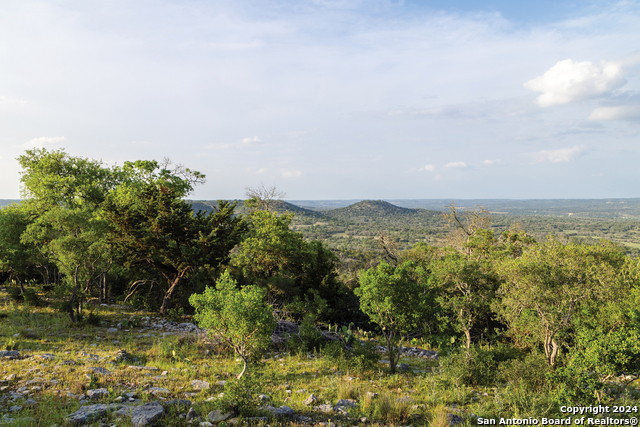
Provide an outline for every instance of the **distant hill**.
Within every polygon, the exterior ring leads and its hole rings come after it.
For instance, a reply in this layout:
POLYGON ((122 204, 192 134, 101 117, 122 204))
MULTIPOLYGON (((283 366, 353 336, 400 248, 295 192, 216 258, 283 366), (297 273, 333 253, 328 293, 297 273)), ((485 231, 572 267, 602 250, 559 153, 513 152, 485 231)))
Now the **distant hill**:
POLYGON ((15 203, 19 203, 22 201, 19 199, 0 199, 0 208, 11 205, 11 204, 15 203))
POLYGON ((442 212, 422 209, 410 209, 397 206, 385 201, 364 200, 346 207, 324 211, 322 213, 328 217, 344 221, 361 222, 395 222, 400 221, 406 223, 413 223, 416 225, 432 225, 442 221, 442 212))

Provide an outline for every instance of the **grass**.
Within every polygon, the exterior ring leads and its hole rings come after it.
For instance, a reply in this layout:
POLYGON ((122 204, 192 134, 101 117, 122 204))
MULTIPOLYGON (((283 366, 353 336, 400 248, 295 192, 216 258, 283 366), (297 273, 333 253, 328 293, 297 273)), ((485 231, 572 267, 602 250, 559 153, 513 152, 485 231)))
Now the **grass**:
MULTIPOLYGON (((491 387, 467 387, 437 371, 437 362, 430 359, 404 358, 400 361, 411 366, 407 373, 390 374, 386 365, 380 364, 373 369, 359 371, 316 354, 295 355, 276 349, 265 355, 261 362, 252 367, 249 383, 236 384, 234 378, 242 366, 234 354, 212 346, 204 336, 176 335, 145 327, 145 318, 154 315, 125 306, 95 307, 94 312, 101 320, 99 327, 87 324, 70 325, 67 316, 45 307, 31 308, 7 302, 6 294, 0 293, 0 328, 0 347, 18 348, 25 355, 34 356, 21 360, 0 360, 0 380, 14 374, 18 379, 4 383, 8 388, 0 392, 0 410, 17 420, 14 426, 64 426, 66 416, 81 407, 78 397, 90 388, 103 387, 109 390, 108 399, 91 403, 108 403, 133 392, 141 402, 181 398, 196 392, 191 385, 193 379, 209 381, 211 388, 187 397, 194 402, 193 408, 204 418, 212 410, 221 408, 222 400, 216 397, 222 392, 239 395, 250 389, 252 396, 245 396, 248 407, 241 410, 243 416, 266 415, 255 398, 259 394, 267 395, 271 406, 287 405, 313 423, 330 421, 341 426, 362 425, 361 417, 367 417, 371 426, 448 426, 450 413, 461 416, 467 425, 475 425, 473 414, 483 417, 538 417, 556 414, 557 410, 547 395, 528 393, 512 385, 497 384, 491 387), (334 405, 340 399, 354 399, 358 404, 341 414, 316 412, 312 407, 328 402, 334 405), (6 401, 7 393, 22 387, 31 389, 27 396, 39 402, 31 407, 24 400, 6 401), (138 327, 106 332, 124 319, 134 320, 138 327), (168 395, 155 397, 149 393, 150 386, 169 389, 168 395), (131 359, 116 362, 114 358, 119 349, 125 349, 131 359), (313 393, 319 400, 309 408, 302 402, 313 393), (156 371, 129 369, 129 365, 156 366, 156 371), (106 368, 110 375, 92 374, 89 368, 106 368), (16 413, 6 412, 13 405, 24 406, 16 413), (36 357, 46 352, 56 357, 50 360, 36 357), (228 381, 226 386, 217 385, 218 381, 228 381)), ((162 420, 162 426, 184 426, 186 421, 179 416, 187 410, 171 410, 162 420)), ((305 421, 269 419, 270 426, 303 426, 305 421)), ((127 427, 131 425, 129 417, 119 421, 111 416, 102 419, 103 423, 127 427)))

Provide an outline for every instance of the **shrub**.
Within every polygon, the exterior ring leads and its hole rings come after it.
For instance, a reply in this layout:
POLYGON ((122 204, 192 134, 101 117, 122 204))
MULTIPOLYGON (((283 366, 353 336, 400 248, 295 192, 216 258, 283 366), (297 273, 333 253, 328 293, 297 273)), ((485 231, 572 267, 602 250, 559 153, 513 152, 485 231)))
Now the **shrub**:
POLYGON ((243 415, 254 415, 253 409, 261 405, 257 396, 262 385, 258 378, 254 375, 249 374, 245 376, 227 381, 224 386, 224 395, 217 403, 218 408, 224 411, 232 411, 236 414, 243 415))
POLYGON ((246 286, 241 289, 236 289, 236 283, 226 271, 216 282, 216 289, 206 287, 204 294, 193 294, 189 300, 196 310, 195 318, 203 328, 209 329, 209 333, 227 343, 243 360, 244 366, 237 378, 241 378, 245 372, 250 361, 258 360, 263 351, 271 344, 271 336, 276 325, 276 322, 272 314, 272 307, 264 303, 265 291, 255 286, 246 286))
POLYGON ((288 350, 295 354, 300 354, 308 352, 319 351, 325 343, 321 333, 316 327, 315 319, 317 318, 312 314, 307 314, 303 319, 299 328, 298 334, 290 337, 286 344, 288 350))
POLYGON ((462 384, 474 386, 491 384, 496 379, 497 363, 491 350, 477 347, 472 347, 469 349, 460 349, 440 359, 440 365, 444 374, 455 379, 462 384))
POLYGON ((534 392, 541 393, 547 384, 547 374, 550 370, 545 356, 537 352, 528 354, 524 359, 519 359, 511 360, 500 363, 499 368, 499 373, 500 379, 509 383, 515 386, 520 386, 529 392, 534 392))
POLYGON ((377 366, 379 357, 375 344, 371 342, 364 342, 356 341, 350 350, 339 341, 335 341, 328 344, 323 348, 322 353, 325 358, 329 363, 337 365, 341 369, 350 369, 358 372, 362 372, 373 369, 377 366))
POLYGON ((16 303, 20 303, 24 301, 24 297, 19 287, 8 287, 7 290, 8 295, 11 300, 16 303))

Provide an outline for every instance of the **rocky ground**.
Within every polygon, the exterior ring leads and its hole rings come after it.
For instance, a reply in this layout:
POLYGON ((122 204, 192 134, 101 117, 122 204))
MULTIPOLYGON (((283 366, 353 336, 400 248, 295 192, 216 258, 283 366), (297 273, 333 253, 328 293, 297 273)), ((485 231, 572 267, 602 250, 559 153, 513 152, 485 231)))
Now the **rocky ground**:
MULTIPOLYGON (((317 354, 293 357, 281 351, 269 354, 262 362, 266 368, 278 373, 266 392, 260 396, 261 406, 256 408, 256 417, 237 418, 234 413, 213 410, 215 401, 223 397, 225 382, 232 379, 239 365, 234 358, 218 356, 212 353, 205 331, 188 322, 180 322, 132 313, 125 307, 103 306, 104 317, 103 326, 70 328, 61 317, 58 327, 46 321, 46 316, 53 317, 52 313, 32 313, 27 316, 45 316, 39 327, 32 321, 25 321, 28 327, 15 327, 16 319, 5 318, 14 329, 5 344, 17 343, 18 350, 0 350, 0 424, 22 426, 99 425, 103 426, 192 425, 203 426, 244 423, 259 425, 317 425, 322 426, 376 424, 375 420, 360 416, 359 408, 378 398, 383 385, 359 375, 325 367, 317 354)), ((400 386, 393 390, 394 398, 411 409, 416 414, 425 413, 419 390, 412 389, 410 378, 436 364, 437 352, 414 347, 402 349, 404 356, 398 369, 411 376, 404 380, 401 373, 394 381, 400 386)), ((446 415, 446 423, 451 426, 464 421, 465 412, 452 405, 446 415)), ((381 370, 386 362, 381 352, 381 370)))

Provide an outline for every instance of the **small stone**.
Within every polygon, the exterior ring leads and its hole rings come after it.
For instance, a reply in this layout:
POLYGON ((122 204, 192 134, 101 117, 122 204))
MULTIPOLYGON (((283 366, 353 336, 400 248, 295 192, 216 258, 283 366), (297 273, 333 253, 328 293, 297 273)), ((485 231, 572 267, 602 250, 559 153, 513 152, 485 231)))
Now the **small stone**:
POLYGON ((166 408, 170 406, 191 406, 192 404, 193 403, 189 400, 183 399, 173 399, 163 403, 163 405, 166 408))
POLYGON ((88 367, 90 368, 86 368, 95 374, 108 375, 112 374, 110 373, 112 372, 106 369, 107 368, 97 367, 88 367))
POLYGON ((353 399, 340 399, 336 404, 336 406, 355 407, 357 406, 357 401, 353 399))
POLYGON ((52 360, 56 358, 56 355, 47 353, 42 354, 36 355, 34 357, 41 360, 52 360))
POLYGON ((152 387, 148 390, 150 394, 156 395, 168 394, 171 392, 168 389, 159 387, 152 387))
POLYGON ((200 415, 191 407, 187 413, 186 415, 186 419, 189 420, 200 419, 200 415))
POLYGON ((318 400, 316 396, 314 394, 310 394, 308 398, 302 403, 307 406, 308 406, 314 403, 318 400))
POLYGON ((118 329, 116 328, 108 328, 107 331, 107 333, 117 333, 118 331, 118 329))
POLYGON ((104 388, 101 388, 97 389, 87 390, 86 394, 88 398, 94 400, 103 398, 108 396, 110 394, 109 393, 108 389, 104 388))
POLYGON ((210 386, 209 382, 200 380, 192 380, 191 383, 190 383, 193 388, 197 390, 206 390, 210 388, 210 386))
POLYGON ((227 420, 233 416, 233 412, 227 412, 223 414, 220 410, 216 410, 211 412, 207 415, 207 420, 211 423, 215 423, 227 420))
POLYGON ((219 386, 224 386, 226 383, 226 381, 222 380, 220 382, 219 380, 216 384, 219 386))
POLYGON ((328 404, 323 404, 315 407, 314 409, 317 411, 328 413, 334 412, 334 407, 330 404, 326 403, 328 404))
POLYGON ((447 415, 448 425, 451 426, 456 426, 456 425, 464 423, 464 419, 460 416, 455 414, 449 414, 447 415))
POLYGON ((6 381, 13 381, 17 379, 17 375, 16 374, 12 374, 7 376, 3 379, 6 381))
POLYGON ((374 399, 378 397, 378 393, 367 391, 366 393, 366 397, 369 397, 370 399, 374 399))
POLYGON ((398 371, 405 372, 409 370, 409 365, 404 363, 402 363, 397 366, 398 371))

